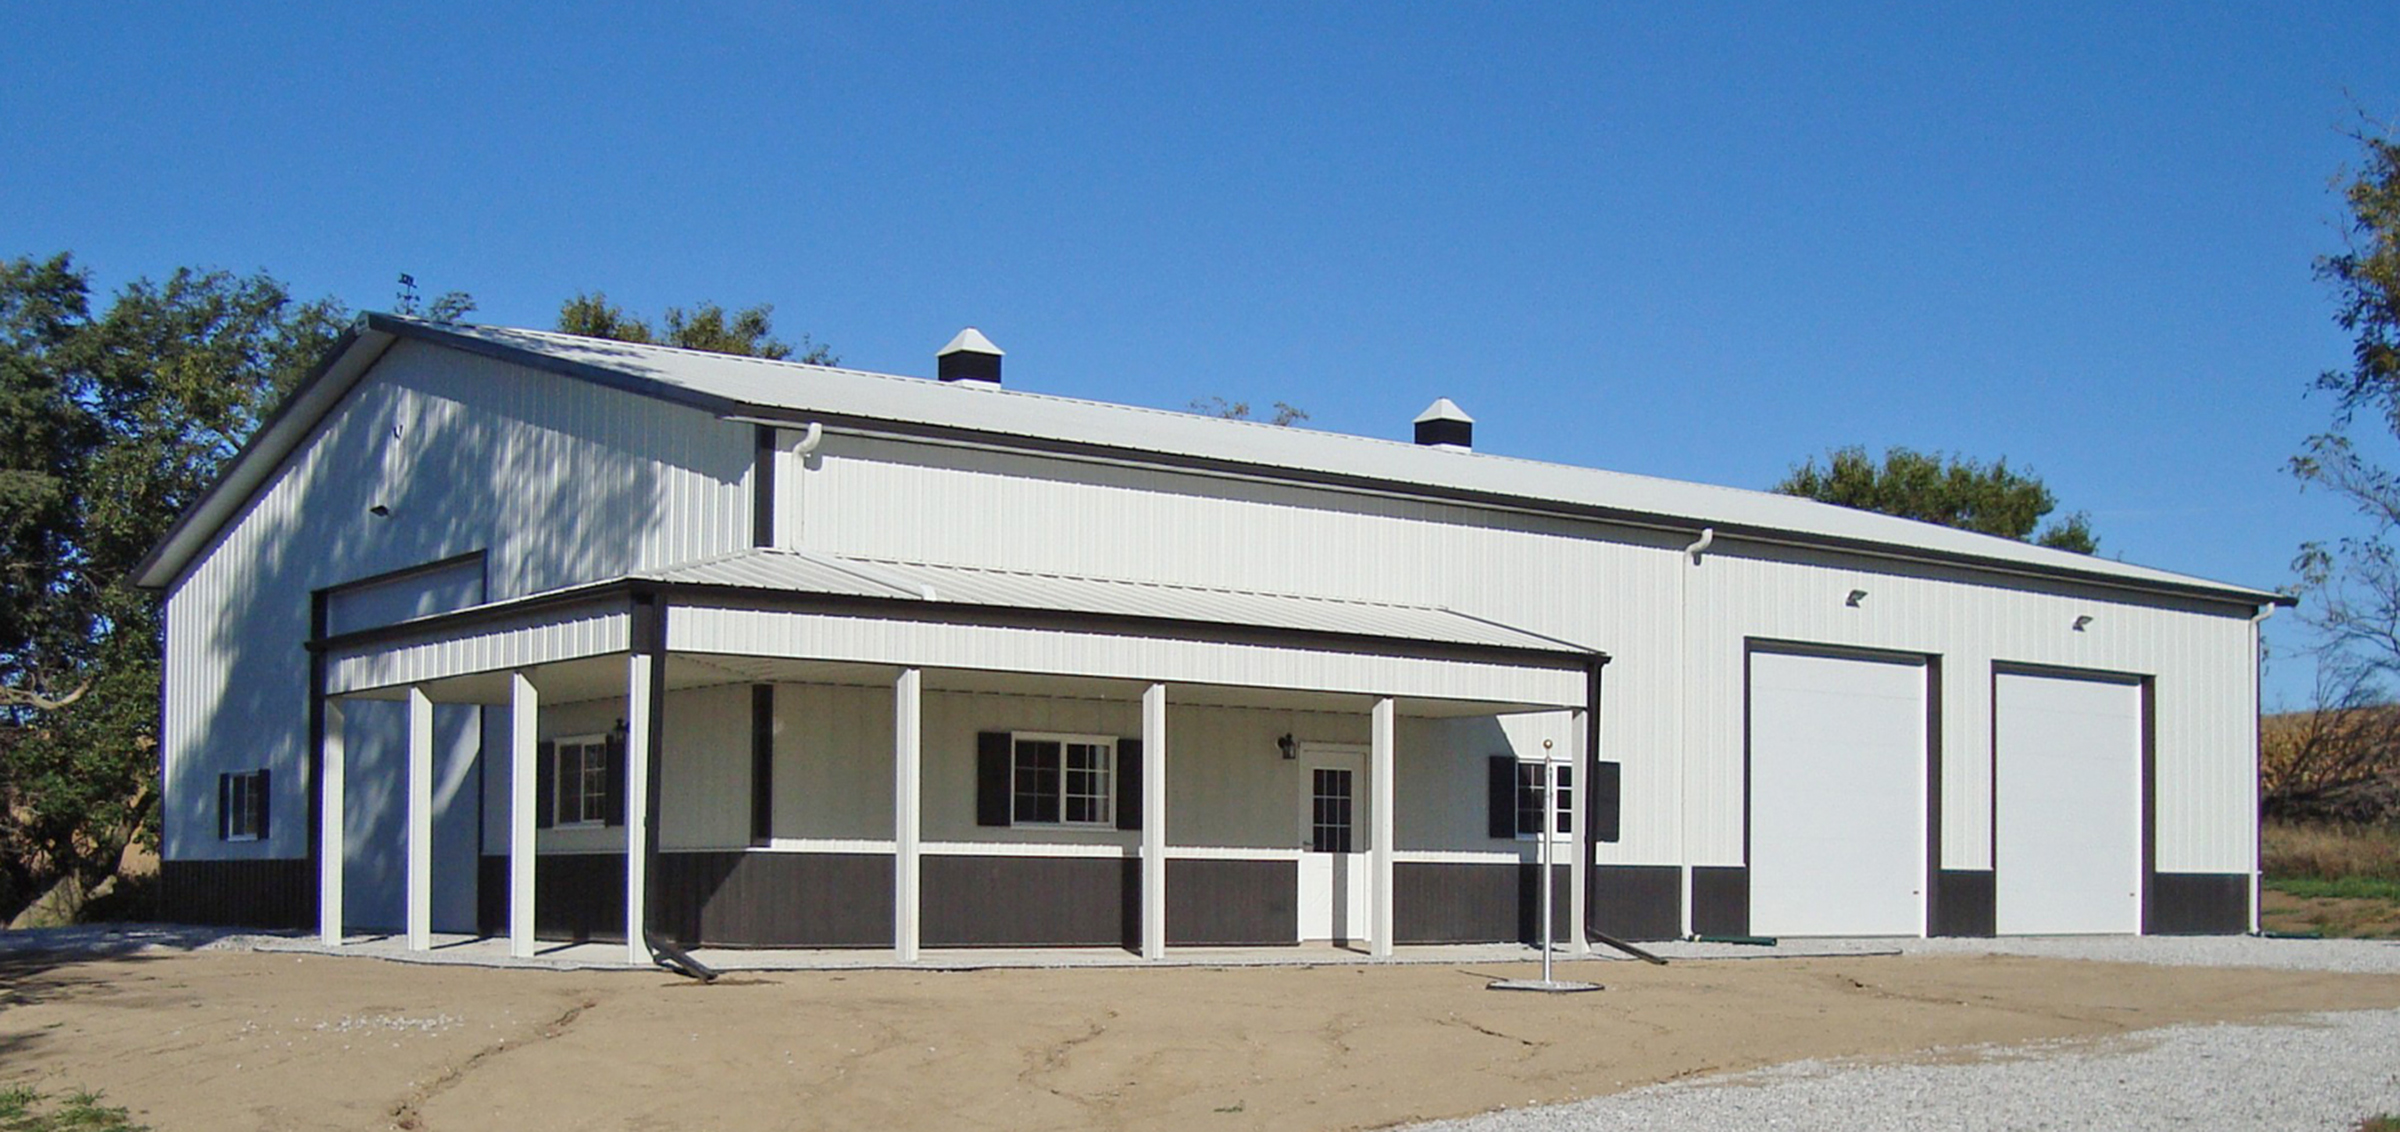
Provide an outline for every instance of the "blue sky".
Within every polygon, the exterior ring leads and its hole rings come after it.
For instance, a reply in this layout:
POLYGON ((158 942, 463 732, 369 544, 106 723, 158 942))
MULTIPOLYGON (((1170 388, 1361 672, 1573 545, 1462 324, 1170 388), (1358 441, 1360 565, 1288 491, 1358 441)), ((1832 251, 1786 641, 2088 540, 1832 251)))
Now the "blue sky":
MULTIPOLYGON (((2283 585, 2296 544, 2354 529, 2338 504, 2299 492, 2280 464, 2329 413, 2306 387, 2347 350, 2309 264, 2340 240, 2330 181, 2352 158, 2355 110, 2400 118, 2400 4, 1872 4, 1015 6, 710 4, 530 9, 506 5, 16 5, 0 22, 0 256, 73 250, 104 287, 189 264, 272 271, 300 293, 386 308, 397 272, 478 298, 477 321, 543 326, 572 292, 596 288, 642 312, 696 300, 773 304, 787 338, 810 332, 858 367, 921 374, 952 331, 974 323, 1008 350, 1011 386, 1173 408, 1207 395, 1304 406, 1315 428, 1397 437, 1436 395, 1466 406, 1485 450, 1753 488, 1831 446, 1908 444, 2030 465, 2127 560, 2246 584, 2283 585)), ((2278 658, 2269 668, 2269 701, 2305 695, 2306 665, 2278 658)), ((2276 645, 2298 643, 2288 612, 2270 625, 2276 645)))

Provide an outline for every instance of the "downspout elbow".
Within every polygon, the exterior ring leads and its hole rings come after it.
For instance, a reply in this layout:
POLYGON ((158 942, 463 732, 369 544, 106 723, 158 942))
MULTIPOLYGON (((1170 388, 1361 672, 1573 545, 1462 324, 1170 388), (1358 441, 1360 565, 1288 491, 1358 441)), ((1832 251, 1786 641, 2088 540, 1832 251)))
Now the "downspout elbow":
POLYGON ((793 449, 794 454, 804 458, 815 451, 823 441, 824 431, 821 422, 812 421, 807 424, 802 437, 793 449))
POLYGON ((1694 542, 1687 546, 1684 551, 1695 565, 1699 564, 1704 554, 1713 544, 1715 533, 1713 527, 1704 527, 1694 542))

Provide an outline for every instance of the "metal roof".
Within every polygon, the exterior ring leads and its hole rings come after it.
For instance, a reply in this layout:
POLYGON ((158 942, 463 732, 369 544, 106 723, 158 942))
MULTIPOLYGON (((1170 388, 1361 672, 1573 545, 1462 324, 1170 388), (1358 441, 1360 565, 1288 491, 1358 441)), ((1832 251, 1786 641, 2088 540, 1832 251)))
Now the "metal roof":
POLYGON ((1100 578, 842 557, 817 552, 761 548, 638 573, 634 578, 666 584, 824 594, 1006 609, 1036 610, 1223 626, 1240 626, 1431 643, 1588 655, 1598 650, 1443 608, 1100 578))
MULTIPOLYGON (((346 388, 396 336, 415 338, 628 389, 727 416, 825 422, 829 427, 880 428, 978 442, 1059 449, 1138 461, 1165 461, 1262 477, 1306 480, 1488 505, 1524 507, 1692 532, 1714 527, 1724 536, 1926 560, 2255 604, 2290 604, 2290 598, 2268 591, 1783 495, 1283 426, 1031 393, 982 382, 950 382, 508 328, 438 324, 370 313, 321 371, 346 388)), ((165 585, 247 496, 306 430, 287 428, 281 413, 238 458, 224 480, 169 535, 139 572, 143 585, 165 585)), ((310 382, 291 398, 309 424, 336 401, 310 382)))

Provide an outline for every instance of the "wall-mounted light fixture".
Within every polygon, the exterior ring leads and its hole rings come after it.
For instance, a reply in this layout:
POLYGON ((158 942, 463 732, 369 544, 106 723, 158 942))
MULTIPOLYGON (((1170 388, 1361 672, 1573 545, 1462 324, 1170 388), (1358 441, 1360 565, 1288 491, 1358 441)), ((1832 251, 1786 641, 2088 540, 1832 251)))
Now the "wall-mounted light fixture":
POLYGON ((2090 615, 2078 615, 2073 622, 2072 630, 2078 632, 2084 632, 2087 626, 2093 622, 2094 618, 2090 615))
POLYGON ((1845 605, 1850 608, 1859 608, 1869 593, 1862 589, 1853 589, 1848 594, 1845 601, 1845 605))
POLYGON ((1287 733, 1277 738, 1277 744, 1282 760, 1292 760, 1296 758, 1297 742, 1292 734, 1287 733))
POLYGON ((381 503, 377 503, 368 508, 368 513, 379 518, 388 518, 391 512, 389 507, 381 503))

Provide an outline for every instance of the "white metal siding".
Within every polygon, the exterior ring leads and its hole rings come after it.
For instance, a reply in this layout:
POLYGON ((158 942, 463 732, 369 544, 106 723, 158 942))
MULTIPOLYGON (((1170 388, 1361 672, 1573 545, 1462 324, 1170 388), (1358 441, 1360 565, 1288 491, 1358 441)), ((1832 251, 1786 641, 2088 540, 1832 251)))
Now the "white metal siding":
POLYGON ((1081 461, 829 434, 816 456, 779 467, 779 536, 787 546, 872 557, 1439 605, 1608 651, 1599 757, 1623 762, 1623 842, 1597 847, 1596 862, 1742 865, 1741 734, 1744 641, 1766 638, 1917 652, 1939 658, 1944 868, 1990 869, 1991 662, 2093 667, 2157 677, 2159 867, 2177 871, 2248 872, 2254 856, 2254 654, 2246 609, 1719 538, 1697 566, 1681 552, 1692 537, 1492 510, 1081 461), (1843 601, 1854 588, 1869 591, 1856 609, 1843 601))
POLYGON ((171 858, 302 855, 307 823, 278 820, 269 843, 226 845, 215 840, 213 776, 222 768, 274 766, 275 814, 299 815, 312 794, 304 772, 309 594, 314 589, 476 550, 489 551, 490 597, 496 600, 734 549, 749 543, 749 504, 742 483, 752 455, 750 426, 505 363, 406 341, 398 343, 169 591, 167 604, 164 851, 171 858))

